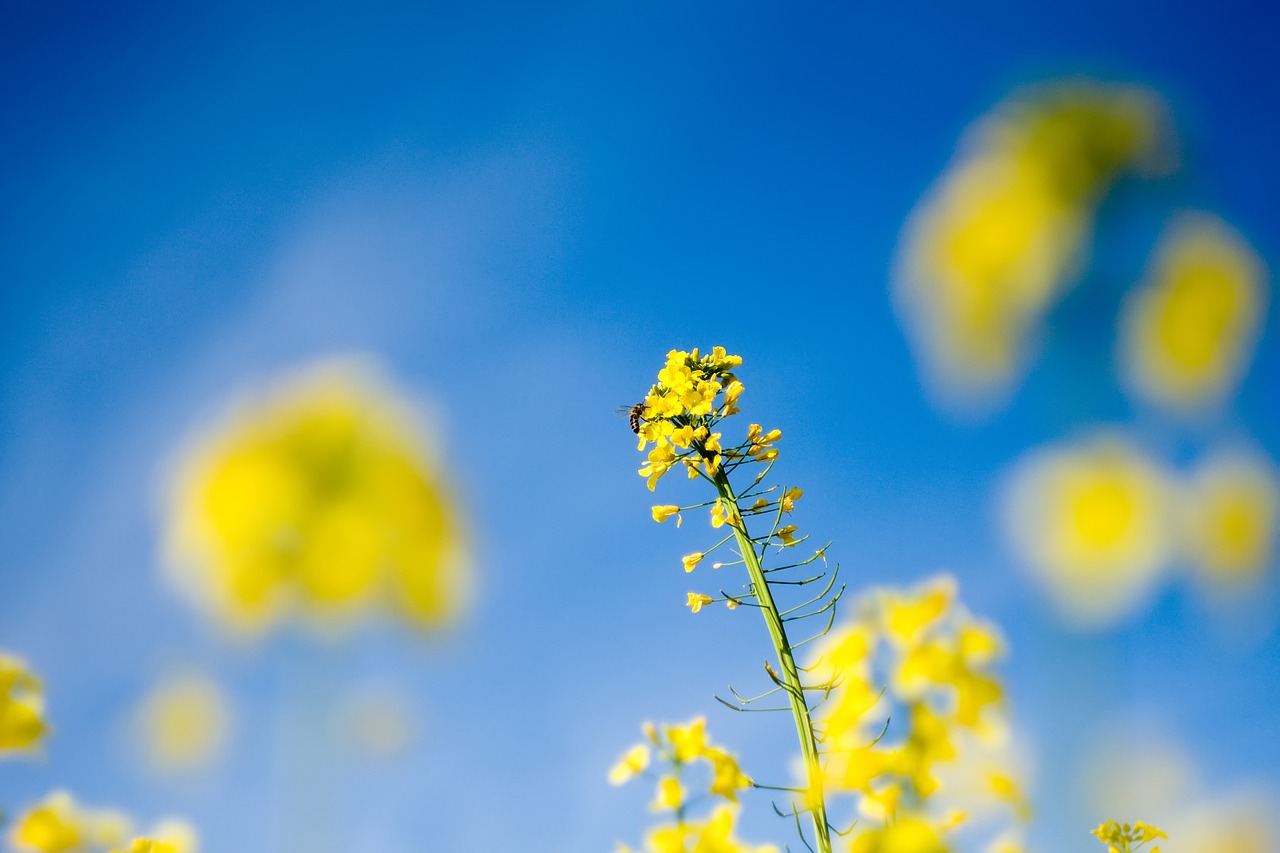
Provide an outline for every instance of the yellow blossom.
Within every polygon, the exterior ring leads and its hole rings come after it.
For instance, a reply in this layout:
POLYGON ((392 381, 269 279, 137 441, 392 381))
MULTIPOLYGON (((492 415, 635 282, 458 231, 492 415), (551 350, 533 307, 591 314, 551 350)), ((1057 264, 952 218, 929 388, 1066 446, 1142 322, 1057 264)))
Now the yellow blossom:
POLYGON ((244 401, 181 455, 170 482, 165 555, 175 577, 192 598, 236 629, 260 629, 297 612, 332 622, 383 602, 424 628, 445 625, 458 613, 468 586, 466 548, 455 498, 424 450, 415 417, 367 368, 331 363, 286 378, 263 394, 244 401))
POLYGON ((1212 456, 1201 464, 1185 490, 1182 531, 1191 560, 1205 581, 1231 589, 1255 580, 1274 552, 1280 513, 1280 480, 1271 461, 1255 453, 1223 451, 1212 456))
POLYGON ((705 730, 706 726, 706 717, 698 717, 684 725, 674 725, 666 727, 666 736, 672 746, 674 759, 679 763, 686 763, 702 756, 708 746, 708 742, 705 730))
POLYGON ((1153 173, 1165 166, 1162 107, 1150 93, 1136 88, 1084 83, 1047 85, 1014 96, 976 123, 954 161, 921 201, 902 232, 895 283, 896 297, 906 326, 931 376, 949 396, 988 395, 1009 386, 1020 370, 1031 339, 1046 311, 1074 279, 1091 230, 1096 204, 1118 177, 1127 172, 1153 173))
POLYGON ((885 595, 883 607, 885 630, 889 639, 903 646, 914 644, 920 636, 938 621, 950 609, 956 594, 955 580, 949 576, 942 576, 904 594, 889 591, 885 595))
POLYGON ((608 780, 611 785, 617 786, 625 783, 648 767, 650 759, 650 751, 648 746, 644 744, 638 744, 629 749, 610 770, 608 774, 608 780))
POLYGON ((18 817, 10 833, 10 842, 16 849, 52 853, 61 853, 113 846, 123 842, 129 833, 129 820, 122 815, 109 811, 83 809, 66 791, 55 791, 38 804, 18 817))
POLYGON ((663 775, 658 781, 654 800, 650 806, 654 811, 679 809, 684 804, 684 790, 680 782, 676 777, 663 775))
POLYGON ((194 829, 184 821, 176 820, 167 820, 158 825, 145 836, 133 839, 127 849, 115 851, 112 853, 198 853, 198 840, 194 829))
POLYGON ((1014 470, 1006 496, 1005 526, 1011 543, 1023 562, 1049 589, 1064 614, 1085 625, 1110 622, 1136 607, 1158 578, 1171 553, 1173 503, 1167 474, 1121 439, 1104 437, 1078 444, 1046 449, 1028 455, 1014 470))
POLYGON ((1169 226, 1156 252, 1145 284, 1131 295, 1123 310, 1119 354, 1131 390, 1148 400, 1168 406, 1191 408, 1217 403, 1233 388, 1245 372, 1265 313, 1266 295, 1262 263, 1242 238, 1218 219, 1206 214, 1187 214, 1169 226))
POLYGON ((852 853, 947 853, 947 847, 941 833, 930 820, 922 816, 909 814, 901 816, 878 829, 864 830, 854 838, 851 849, 852 853))
POLYGON ((680 513, 680 507, 673 505, 658 505, 652 507, 652 516, 655 521, 661 523, 674 515, 677 519, 677 527, 681 526, 682 520, 680 513))
POLYGON ((794 546, 798 541, 794 535, 798 529, 796 525, 787 525, 779 528, 776 532, 777 538, 781 540, 781 545, 785 547, 794 546))
POLYGON ((693 613, 699 612, 702 607, 713 602, 714 599, 704 594, 688 593, 686 603, 693 613))
POLYGON ((695 567, 700 563, 705 556, 703 552, 694 552, 683 557, 682 562, 686 573, 692 572, 695 567))
POLYGON ((803 491, 799 488, 794 487, 787 490, 782 497, 780 504, 783 511, 789 513, 794 510, 794 503, 803 496, 803 491))
POLYGON ((0 652, 0 757, 11 751, 29 751, 37 748, 49 730, 44 717, 43 689, 39 679, 33 674, 22 660, 0 652))
POLYGON ((752 786, 752 780, 742 772, 736 758, 724 750, 713 747, 706 747, 701 754, 712 763, 713 779, 709 788, 710 792, 724 797, 733 802, 737 801, 736 790, 752 786))

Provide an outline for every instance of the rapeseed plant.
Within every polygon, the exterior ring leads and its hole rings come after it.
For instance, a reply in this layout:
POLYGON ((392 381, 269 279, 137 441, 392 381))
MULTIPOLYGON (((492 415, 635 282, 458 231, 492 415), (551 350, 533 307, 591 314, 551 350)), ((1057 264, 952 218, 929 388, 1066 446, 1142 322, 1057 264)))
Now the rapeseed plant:
MULTIPOLYGON (((812 850, 830 853, 837 830, 828 820, 830 797, 853 795, 861 820, 848 848, 863 853, 925 853, 949 850, 951 832, 991 805, 1006 812, 1000 824, 1023 822, 1029 813, 1014 766, 997 755, 1009 734, 1001 708, 1003 691, 990 669, 1004 646, 995 628, 975 620, 955 600, 955 581, 943 578, 910 592, 872 591, 855 606, 855 618, 836 627, 836 605, 845 590, 838 582, 838 566, 826 571, 827 544, 805 556, 789 556, 808 539, 790 519, 803 490, 766 482, 778 457, 782 431, 751 423, 738 439, 728 439, 721 422, 737 413, 743 386, 734 373, 743 360, 716 346, 709 354, 672 350, 633 420, 646 461, 639 471, 651 491, 666 473, 679 469, 714 488, 715 498, 692 506, 655 505, 651 516, 659 523, 705 508, 711 528, 724 534, 718 543, 682 558, 683 571, 690 574, 711 559, 713 569, 742 566, 746 581, 740 588, 688 593, 687 605, 694 614, 715 603, 760 611, 776 656, 763 667, 772 687, 755 697, 715 698, 736 711, 790 711, 800 750, 799 783, 793 786, 762 785, 743 773, 735 756, 708 741, 702 717, 682 726, 645 726, 647 741, 630 748, 608 774, 615 785, 644 773, 656 781, 655 809, 672 817, 650 833, 646 849, 655 853, 765 850, 732 839, 738 791, 748 787, 790 794, 790 806, 775 811, 794 820, 802 841, 812 850), (706 767, 695 788, 726 800, 703 822, 690 815, 690 770, 700 762, 706 767), (804 620, 817 620, 797 642, 790 634, 804 620), (814 643, 804 665, 797 663, 797 649, 814 643), (714 558, 722 549, 733 552, 721 561, 714 558), (906 719, 890 732, 889 719, 906 719)), ((1017 850, 1016 829, 1003 835, 1004 850, 1017 850)))

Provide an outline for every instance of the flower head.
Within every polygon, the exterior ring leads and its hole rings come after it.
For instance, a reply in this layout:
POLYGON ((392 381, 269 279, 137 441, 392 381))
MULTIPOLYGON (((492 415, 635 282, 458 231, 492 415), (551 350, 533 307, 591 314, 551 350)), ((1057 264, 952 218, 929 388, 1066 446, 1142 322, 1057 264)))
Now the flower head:
POLYGON ((1120 360, 1130 388, 1140 397, 1171 408, 1194 409, 1220 401, 1244 375, 1265 313, 1266 295, 1262 262, 1242 238, 1217 218, 1204 214, 1187 214, 1175 221, 1167 230, 1156 251, 1145 284, 1126 301, 1121 325, 1120 360))
POLYGON ((1020 93, 999 105, 972 127, 952 164, 917 207, 902 234, 895 288, 903 319, 931 376, 939 380, 944 391, 962 396, 995 393, 1009 386, 1021 369, 1032 337, 1047 310, 1075 279, 1099 201, 1121 175, 1160 172, 1166 163, 1163 108, 1152 93, 1135 87, 1073 82, 1043 86, 1020 93))
POLYGON ((43 690, 39 679, 33 674, 22 660, 0 652, 0 756, 13 752, 27 752, 37 748, 49 731, 44 718, 43 690))
POLYGON ((1111 622, 1134 608, 1155 583, 1171 555, 1173 495, 1168 475, 1127 442, 1115 437, 1101 437, 1080 443, 1037 451, 1027 456, 1014 470, 1006 494, 1005 524, 1009 540, 1025 565, 1046 585, 1064 614, 1085 625, 1111 622))
POLYGON ((702 356, 696 348, 691 351, 672 350, 668 353, 665 366, 658 372, 657 381, 645 396, 639 449, 644 451, 649 444, 654 445, 639 473, 646 478, 651 491, 664 473, 683 461, 693 477, 701 471, 711 477, 722 463, 721 434, 710 431, 715 423, 737 411, 736 402, 743 388, 730 371, 741 364, 741 357, 728 355, 722 347, 715 347, 711 354, 702 356))
POLYGON ((196 601, 232 627, 258 630, 297 611, 329 623, 384 603, 424 628, 446 624, 459 610, 467 585, 466 549, 456 499, 422 447, 415 419, 369 370, 349 365, 324 365, 283 380, 269 392, 245 404, 184 453, 172 480, 168 504, 167 559, 176 577, 196 601))

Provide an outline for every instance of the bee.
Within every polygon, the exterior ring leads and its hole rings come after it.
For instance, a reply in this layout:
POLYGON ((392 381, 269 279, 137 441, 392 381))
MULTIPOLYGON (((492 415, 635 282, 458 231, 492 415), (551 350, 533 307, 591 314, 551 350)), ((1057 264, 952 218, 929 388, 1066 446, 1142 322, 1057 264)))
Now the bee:
POLYGON ((646 404, 643 401, 631 406, 622 406, 617 409, 618 414, 626 414, 629 418, 629 423, 630 427, 635 434, 639 435, 643 412, 646 404))

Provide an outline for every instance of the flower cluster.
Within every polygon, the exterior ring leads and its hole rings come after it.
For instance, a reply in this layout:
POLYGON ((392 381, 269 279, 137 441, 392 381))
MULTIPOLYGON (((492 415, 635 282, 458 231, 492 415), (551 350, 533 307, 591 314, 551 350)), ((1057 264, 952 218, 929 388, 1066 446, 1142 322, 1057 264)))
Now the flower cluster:
POLYGON ((991 669, 1004 647, 997 629, 974 618, 957 601, 955 580, 942 576, 910 591, 873 590, 856 602, 854 617, 826 635, 804 670, 824 687, 825 701, 814 711, 821 744, 821 769, 827 792, 854 794, 860 819, 853 832, 853 851, 872 853, 906 850, 942 851, 950 848, 947 836, 960 827, 993 836, 999 850, 1020 850, 1020 825, 1030 816, 1010 745, 1001 684, 991 669))
MULTIPOLYGON (((775 847, 747 845, 734 837, 738 808, 737 790, 753 786, 753 781, 741 771, 737 759, 727 751, 712 744, 707 735, 705 718, 700 717, 686 724, 657 726, 647 722, 643 728, 647 740, 630 748, 610 770, 608 777, 611 784, 620 785, 641 774, 653 777, 655 782, 654 810, 668 815, 667 821, 653 828, 646 839, 645 853, 776 853, 775 847), (692 818, 689 811, 707 797, 722 801, 700 820, 692 818), (651 765, 662 766, 661 772, 651 772, 651 765), (691 796, 691 789, 706 792, 691 796)), ((632 849, 620 844, 619 853, 629 853, 632 849)))
POLYGON ((648 453, 646 464, 638 472, 646 479, 650 491, 667 471, 683 462, 691 478, 701 473, 714 477, 725 457, 735 459, 744 451, 759 445, 759 453, 765 452, 767 443, 726 451, 720 445, 721 433, 711 431, 720 420, 739 411, 736 404, 743 387, 731 371, 742 363, 740 356, 728 355, 723 347, 715 347, 710 354, 702 356, 696 348, 690 352, 673 350, 668 353, 666 364, 643 401, 638 449, 643 451, 650 443, 655 445, 648 453))
POLYGON ((384 603, 424 628, 439 626, 457 613, 467 586, 466 550, 455 499, 421 447, 420 428, 404 406, 365 369, 327 365, 285 380, 263 398, 251 401, 188 451, 178 467, 169 499, 168 561, 193 598, 235 628, 260 629, 294 612, 329 621, 384 603))
POLYGON ((972 128, 952 165, 920 204, 903 232, 896 288, 905 323, 926 365, 947 391, 996 393, 1010 385, 1021 367, 1029 336, 1037 330, 1044 315, 1073 279, 1091 233, 1097 205, 1117 179, 1127 174, 1153 174, 1164 170, 1168 162, 1163 105, 1151 92, 1135 87, 1074 82, 1032 89, 1003 102, 972 128))
MULTIPOLYGON (((13 850, 43 853, 102 853, 123 843, 131 832, 129 819, 118 811, 82 808, 67 791, 54 791, 43 800, 19 814, 8 833, 9 844, 13 850)), ((49 730, 43 712, 41 681, 17 658, 0 652, 0 751, 30 750, 38 746, 49 730)), ((131 853, 197 853, 196 833, 187 823, 169 819, 157 825, 149 834, 152 847, 135 848, 131 853)))
POLYGON ((1004 520, 1007 536, 1022 562, 1051 593, 1062 613, 1080 625, 1103 625, 1135 610, 1175 562, 1184 561, 1210 586, 1226 591, 1239 590, 1256 581, 1274 553, 1280 518, 1280 477, 1270 461, 1254 451, 1220 450, 1209 454, 1183 476, 1169 472, 1120 435, 1102 435, 1086 440, 1033 451, 1015 467, 1006 490, 1004 520))
POLYGON ((1169 224, 1152 257, 1145 283, 1129 295, 1121 316, 1119 354, 1121 371, 1131 392, 1139 398, 1170 409, 1196 409, 1219 403, 1233 390, 1250 362, 1265 311, 1267 298, 1262 263, 1250 246, 1219 218, 1206 213, 1184 214, 1169 224))
POLYGON ((49 730, 44 717, 44 703, 41 682, 20 659, 0 652, 0 756, 15 752, 28 752, 37 749, 49 730))
MULTIPOLYGON (((1153 840, 1162 839, 1167 840, 1168 836, 1158 828, 1139 821, 1131 825, 1127 823, 1121 824, 1115 821, 1109 821, 1098 826, 1091 833, 1108 846, 1108 853, 1134 853, 1153 840)), ((1160 848, 1154 845, 1149 853, 1159 853, 1160 848)))
MULTIPOLYGON (((19 816, 10 833, 10 842, 16 850, 43 853, 100 853, 109 849, 116 853, 125 853, 117 850, 133 834, 129 817, 113 810, 84 808, 66 791, 55 791, 19 816)), ((127 853, 197 853, 198 843, 194 830, 183 821, 170 819, 159 823, 141 838, 135 840, 127 853)))

